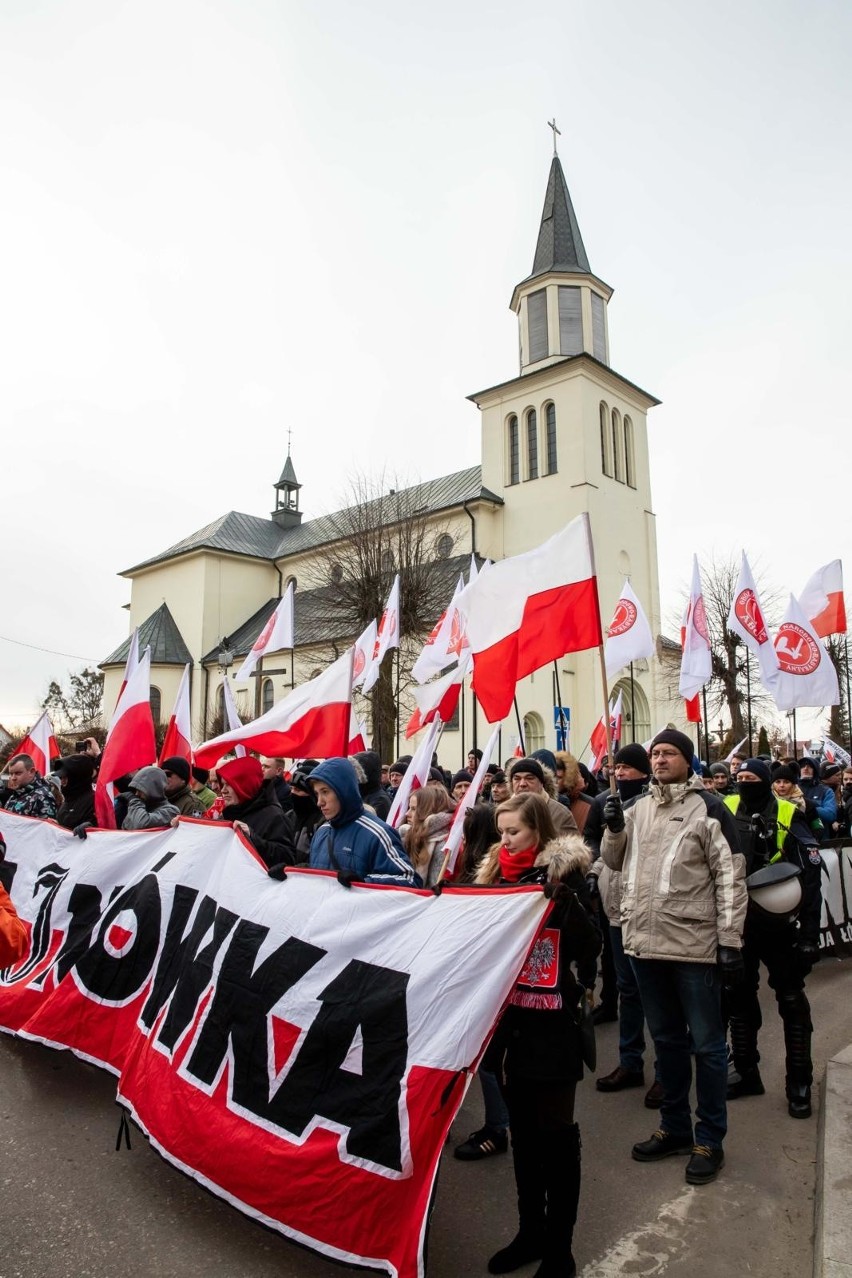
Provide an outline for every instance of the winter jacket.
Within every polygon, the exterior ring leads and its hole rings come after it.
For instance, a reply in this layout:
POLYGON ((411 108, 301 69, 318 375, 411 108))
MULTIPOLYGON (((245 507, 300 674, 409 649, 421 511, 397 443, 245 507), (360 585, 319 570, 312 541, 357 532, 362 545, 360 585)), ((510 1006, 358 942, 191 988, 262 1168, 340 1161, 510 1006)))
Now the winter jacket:
MULTIPOLYGON (((781 858, 800 869, 802 900, 798 915, 799 929, 803 940, 815 945, 819 943, 821 907, 821 860, 818 844, 803 814, 797 810, 791 822, 781 850, 781 858)), ((776 831, 779 801, 773 796, 762 810, 766 831, 766 841, 755 837, 750 816, 740 804, 734 815, 740 846, 745 858, 747 875, 759 870, 775 858, 777 847, 776 831)), ((753 908, 749 910, 749 927, 762 918, 753 908)))
POLYGON ((826 837, 830 837, 832 824, 837 818, 837 804, 834 791, 828 786, 818 780, 819 765, 815 760, 808 758, 801 758, 799 762, 800 767, 804 764, 808 764, 812 767, 814 774, 813 778, 807 779, 800 777, 799 786, 806 800, 814 805, 821 820, 826 828, 826 837))
POLYGON ((4 793, 2 805, 7 811, 23 815, 49 819, 55 817, 57 808, 55 796, 51 787, 37 771, 33 780, 27 784, 16 789, 7 789, 4 793))
POLYGON ((201 805, 205 813, 212 807, 218 797, 215 791, 207 785, 202 785, 200 789, 195 789, 193 792, 194 796, 201 805))
POLYGON ((71 755, 61 761, 61 774, 66 781, 62 791, 62 802, 56 814, 57 823, 67 829, 73 829, 81 824, 92 825, 96 822, 93 790, 94 760, 87 756, 77 756, 71 755))
POLYGON ((381 757, 376 751, 363 751, 350 756, 362 766, 366 779, 359 787, 362 799, 365 805, 371 808, 380 819, 386 820, 391 806, 391 799, 381 783, 381 757))
MULTIPOLYGON (((605 864, 600 856, 600 846, 605 827, 603 823, 603 806, 610 794, 608 790, 593 801, 593 812, 586 824, 584 838, 594 858, 590 872, 597 875, 602 910, 609 924, 621 928, 622 875, 605 864)), ((634 794, 622 801, 625 810, 637 801, 639 794, 634 794)))
POLYGON ((178 810, 181 816, 196 817, 203 817, 205 810, 204 806, 196 794, 190 789, 190 785, 186 784, 167 795, 168 799, 178 810))
POLYGON ((745 866, 732 816, 720 799, 704 788, 700 779, 693 776, 686 783, 671 785, 651 784, 649 792, 624 811, 625 829, 617 834, 605 829, 601 845, 603 862, 612 869, 622 871, 621 919, 625 952, 636 958, 715 964, 719 946, 740 948, 746 913, 745 866))
POLYGON ((5 888, 0 883, 0 969, 10 966, 23 957, 28 947, 28 935, 5 888))
POLYGON ((128 796, 127 811, 121 825, 122 830, 138 830, 167 827, 175 817, 180 815, 177 807, 165 798, 165 774, 159 767, 151 766, 138 770, 131 779, 128 796), (146 797, 142 800, 135 792, 139 790, 146 797))
POLYGON ((377 817, 366 813, 355 773, 347 758, 331 758, 319 765, 311 774, 311 782, 322 781, 333 790, 341 805, 341 811, 317 830, 311 843, 309 862, 310 868, 348 871, 359 881, 395 884, 401 886, 421 886, 421 881, 412 868, 396 830, 377 817))
POLYGON ((294 819, 292 813, 285 813, 278 802, 273 778, 263 782, 260 790, 254 798, 225 806, 222 811, 222 820, 229 822, 242 821, 248 826, 250 842, 266 865, 292 865, 296 863, 296 851, 294 841, 294 819))
MULTIPOLYGON (((427 816, 425 823, 425 833, 428 840, 427 849, 415 864, 413 853, 409 851, 409 858, 422 879, 424 886, 432 887, 437 881, 444 859, 444 847, 453 819, 453 812, 438 812, 427 816)), ((407 834, 411 831, 411 826, 403 825, 399 831, 404 847, 408 848, 407 834)))

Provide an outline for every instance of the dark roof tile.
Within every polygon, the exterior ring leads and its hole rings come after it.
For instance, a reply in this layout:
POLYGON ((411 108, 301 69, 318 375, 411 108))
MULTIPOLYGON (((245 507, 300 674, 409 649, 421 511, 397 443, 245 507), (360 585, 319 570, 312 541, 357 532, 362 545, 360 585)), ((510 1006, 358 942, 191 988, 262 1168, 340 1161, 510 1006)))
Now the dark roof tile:
MULTIPOLYGON (((139 626, 138 632, 140 654, 148 646, 151 650, 151 665, 183 665, 194 662, 192 657, 165 601, 160 607, 139 626)), ((99 664, 101 668, 124 665, 130 650, 131 635, 119 647, 99 664)))

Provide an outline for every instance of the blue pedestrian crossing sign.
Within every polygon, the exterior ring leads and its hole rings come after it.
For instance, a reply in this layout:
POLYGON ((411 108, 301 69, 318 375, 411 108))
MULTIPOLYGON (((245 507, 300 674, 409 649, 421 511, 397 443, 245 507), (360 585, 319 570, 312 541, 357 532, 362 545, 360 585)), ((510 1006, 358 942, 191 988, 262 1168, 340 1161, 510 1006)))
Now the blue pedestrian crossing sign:
POLYGON ((570 722, 571 714, 570 707, 566 707, 554 706, 554 727, 556 731, 556 749, 561 750, 568 750, 569 746, 570 722))

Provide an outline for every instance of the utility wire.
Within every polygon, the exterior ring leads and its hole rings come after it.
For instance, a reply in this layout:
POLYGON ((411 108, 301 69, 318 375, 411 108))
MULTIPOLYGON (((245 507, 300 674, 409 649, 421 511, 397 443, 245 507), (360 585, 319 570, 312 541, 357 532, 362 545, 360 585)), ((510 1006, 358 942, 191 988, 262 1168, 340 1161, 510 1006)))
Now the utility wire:
POLYGON ((97 663, 97 659, 92 657, 58 651, 10 638, 6 636, 0 635, 0 640, 13 644, 53 655, 57 655, 80 661, 91 662, 97 663))

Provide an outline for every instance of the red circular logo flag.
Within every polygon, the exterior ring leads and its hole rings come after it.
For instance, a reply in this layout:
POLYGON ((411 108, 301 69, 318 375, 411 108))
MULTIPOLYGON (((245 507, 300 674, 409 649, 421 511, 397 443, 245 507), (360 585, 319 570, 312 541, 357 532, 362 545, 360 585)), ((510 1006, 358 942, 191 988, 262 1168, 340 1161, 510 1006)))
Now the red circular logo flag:
POLYGON ((776 651, 780 668, 787 673, 804 676, 812 674, 820 664, 819 646, 806 630, 792 622, 784 622, 779 629, 776 644, 776 651))
POLYGON ((695 629, 702 638, 709 643, 709 630, 703 596, 699 596, 696 602, 693 613, 693 624, 695 629))
POLYGON ((615 637, 626 633, 635 623, 637 616, 637 610, 634 604, 628 599, 620 598, 617 603, 613 619, 608 631, 609 637, 615 637))
POLYGON ((761 644, 767 641, 768 636, 759 606, 754 591, 748 588, 740 593, 735 601, 734 610, 736 617, 745 630, 761 644))
POLYGON ((362 648, 356 647, 353 664, 353 677, 359 677, 364 670, 366 665, 366 656, 362 648))

